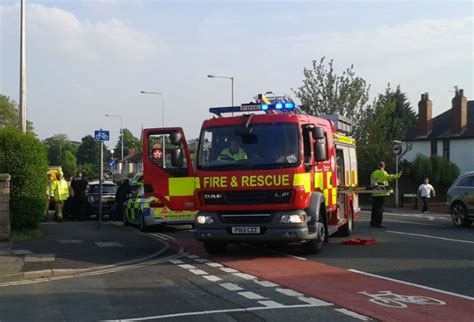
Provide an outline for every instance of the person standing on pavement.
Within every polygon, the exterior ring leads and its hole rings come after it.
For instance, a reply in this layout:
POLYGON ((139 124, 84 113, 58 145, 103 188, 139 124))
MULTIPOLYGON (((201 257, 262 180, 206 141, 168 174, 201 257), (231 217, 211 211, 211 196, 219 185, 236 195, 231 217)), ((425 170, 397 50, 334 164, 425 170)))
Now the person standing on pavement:
POLYGON ((58 222, 62 222, 63 218, 63 212, 64 202, 68 199, 69 195, 68 184, 66 180, 64 180, 62 172, 57 172, 57 179, 53 183, 52 189, 54 197, 55 207, 55 220, 58 222))
POLYGON ((78 171, 76 177, 74 177, 71 183, 71 186, 73 190, 74 195, 73 200, 73 220, 77 220, 80 221, 84 220, 87 203, 86 193, 89 185, 87 179, 83 177, 82 171, 78 171))
POLYGON ((118 188, 115 196, 116 208, 115 215, 115 219, 118 220, 123 219, 124 214, 124 210, 123 205, 131 191, 130 182, 129 184, 129 179, 124 179, 120 186, 118 188))
POLYGON ((371 185, 372 189, 379 190, 383 190, 383 192, 372 193, 372 207, 370 227, 373 228, 386 228, 382 224, 383 219, 384 205, 385 197, 390 195, 390 191, 387 191, 389 185, 387 181, 397 179, 402 175, 403 171, 401 171, 397 174, 388 174, 385 170, 385 164, 382 160, 378 164, 378 169, 372 172, 371 177, 371 185))
POLYGON ((432 192, 433 197, 435 197, 435 190, 431 184, 429 183, 429 179, 425 178, 423 183, 419 186, 418 190, 418 194, 421 198, 423 202, 423 207, 422 212, 425 214, 429 213, 428 204, 428 200, 430 197, 432 192))

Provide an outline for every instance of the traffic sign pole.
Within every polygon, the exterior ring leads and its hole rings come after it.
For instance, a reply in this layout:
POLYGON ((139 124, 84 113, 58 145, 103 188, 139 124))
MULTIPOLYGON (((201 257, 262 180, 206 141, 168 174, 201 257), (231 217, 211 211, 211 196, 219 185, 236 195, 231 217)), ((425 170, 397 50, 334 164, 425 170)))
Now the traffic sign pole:
POLYGON ((99 230, 101 228, 102 214, 102 189, 103 169, 103 149, 104 141, 100 141, 101 148, 100 159, 100 169, 99 188, 99 209, 98 222, 98 226, 99 230))
POLYGON ((109 141, 110 136, 110 132, 100 129, 101 130, 96 130, 94 133, 94 140, 100 142, 100 167, 99 188, 99 204, 98 225, 98 229, 102 228, 101 227, 102 215, 102 192, 103 170, 103 149, 104 141, 109 141))
MULTIPOLYGON (((401 144, 397 143, 393 145, 392 149, 396 159, 396 172, 398 175, 399 169, 398 171, 399 165, 399 157, 402 151, 402 147, 401 144)), ((399 208, 399 196, 398 177, 395 181, 396 186, 395 189, 395 207, 398 208, 399 208)))

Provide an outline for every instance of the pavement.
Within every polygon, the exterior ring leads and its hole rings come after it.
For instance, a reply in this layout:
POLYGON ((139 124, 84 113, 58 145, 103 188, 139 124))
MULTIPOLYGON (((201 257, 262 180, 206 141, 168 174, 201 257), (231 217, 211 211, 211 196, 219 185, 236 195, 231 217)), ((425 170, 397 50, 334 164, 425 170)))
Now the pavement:
POLYGON ((6 282, 50 277, 60 275, 70 275, 134 263, 157 257, 170 250, 167 242, 133 230, 125 230, 118 226, 105 222, 98 229, 98 223, 93 221, 55 223, 57 222, 41 222, 40 227, 45 235, 40 239, 15 242, 0 242, 0 282, 6 282))

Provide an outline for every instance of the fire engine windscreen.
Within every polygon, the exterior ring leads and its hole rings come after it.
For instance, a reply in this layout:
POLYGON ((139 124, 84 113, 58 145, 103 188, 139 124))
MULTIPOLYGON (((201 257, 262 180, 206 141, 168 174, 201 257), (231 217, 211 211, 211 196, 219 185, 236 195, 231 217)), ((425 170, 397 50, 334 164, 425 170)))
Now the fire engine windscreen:
POLYGON ((198 168, 204 170, 234 170, 273 169, 287 167, 293 167, 299 165, 301 152, 299 135, 297 124, 289 123, 254 123, 248 128, 242 127, 242 125, 226 126, 204 128, 201 133, 200 143, 198 155, 198 168))

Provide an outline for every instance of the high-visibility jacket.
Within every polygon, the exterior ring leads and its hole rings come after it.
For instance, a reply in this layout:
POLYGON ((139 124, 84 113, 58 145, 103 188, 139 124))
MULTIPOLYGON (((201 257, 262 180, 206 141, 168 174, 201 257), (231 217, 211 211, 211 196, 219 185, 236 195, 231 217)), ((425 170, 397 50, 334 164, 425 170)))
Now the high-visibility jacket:
POLYGON ((55 201, 63 201, 67 200, 69 196, 69 192, 68 185, 67 181, 63 179, 59 179, 54 181, 52 185, 52 189, 54 196, 55 201))
MULTIPOLYGON (((371 186, 374 187, 383 187, 385 190, 389 185, 388 181, 391 180, 400 178, 400 174, 388 174, 385 170, 380 169, 374 170, 371 175, 371 186)), ((389 196, 391 192, 382 192, 378 193, 374 193, 371 195, 376 196, 389 196)))
POLYGON ((247 159, 247 155, 243 149, 241 147, 237 153, 233 154, 232 154, 229 148, 225 148, 220 154, 218 158, 218 160, 235 160, 233 161, 243 160, 247 159))

